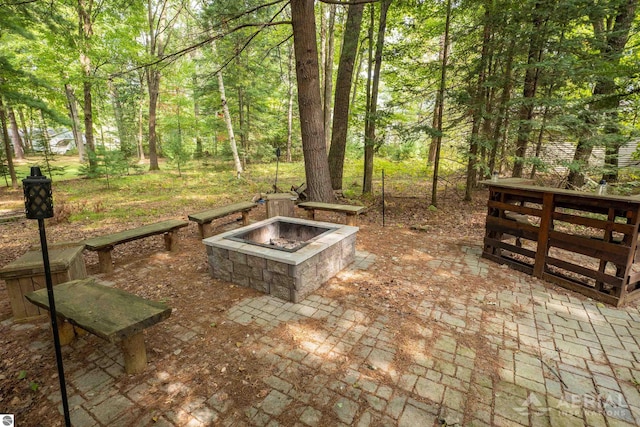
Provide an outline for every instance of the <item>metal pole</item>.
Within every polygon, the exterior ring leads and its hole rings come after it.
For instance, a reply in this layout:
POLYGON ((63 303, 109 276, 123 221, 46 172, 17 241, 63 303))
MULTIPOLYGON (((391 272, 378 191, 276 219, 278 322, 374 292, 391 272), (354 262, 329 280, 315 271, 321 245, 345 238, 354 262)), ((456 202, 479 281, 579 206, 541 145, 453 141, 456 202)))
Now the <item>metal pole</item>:
POLYGON ((62 402, 66 427, 70 427, 71 425, 67 396, 63 364, 60 342, 58 332, 57 319, 51 274, 46 236, 44 223, 44 219, 38 219, 41 245, 45 274, 51 321, 53 333, 55 351, 59 377, 62 402))
POLYGON ((385 173, 383 168, 382 173, 382 213, 383 227, 385 227, 385 179, 385 173))

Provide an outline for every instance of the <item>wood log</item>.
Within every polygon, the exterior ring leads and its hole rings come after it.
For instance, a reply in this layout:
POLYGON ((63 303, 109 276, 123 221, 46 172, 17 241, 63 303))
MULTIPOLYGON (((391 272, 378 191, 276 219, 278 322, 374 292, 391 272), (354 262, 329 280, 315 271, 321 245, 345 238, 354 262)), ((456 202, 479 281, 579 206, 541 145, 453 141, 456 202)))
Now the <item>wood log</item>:
POLYGON ((134 374, 142 372, 145 370, 147 362, 146 350, 144 336, 143 332, 140 332, 125 338, 121 340, 121 346, 124 358, 125 372, 128 374, 134 374))
POLYGON ((98 252, 99 266, 99 270, 101 273, 110 274, 114 271, 112 260, 112 256, 111 254, 112 248, 106 248, 108 249, 100 250, 98 252))

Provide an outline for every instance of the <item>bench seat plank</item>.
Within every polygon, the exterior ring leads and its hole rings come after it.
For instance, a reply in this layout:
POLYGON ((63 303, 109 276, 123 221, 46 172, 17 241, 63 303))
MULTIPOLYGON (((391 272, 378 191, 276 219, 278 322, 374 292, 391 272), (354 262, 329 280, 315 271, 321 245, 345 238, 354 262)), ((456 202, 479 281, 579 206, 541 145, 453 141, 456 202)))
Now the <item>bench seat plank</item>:
MULTIPOLYGON (((54 287, 54 295, 57 315, 73 324, 106 340, 113 343, 133 335, 169 317, 172 310, 164 304, 148 300, 116 288, 106 286, 95 283, 95 279, 90 278, 67 282, 54 287)), ((46 287, 26 295, 27 299, 33 303, 48 310, 49 304, 46 287)))
POLYGON ((258 205, 254 202, 240 202, 229 205, 204 211, 188 215, 189 220, 197 223, 201 237, 204 238, 210 234, 211 228, 211 224, 214 219, 220 218, 235 213, 242 213, 242 219, 243 225, 248 225, 249 223, 248 213, 258 205))
POLYGON ((193 221, 199 224, 209 223, 215 219, 223 217, 233 213, 244 211, 249 211, 257 206, 257 203, 251 202, 241 202, 221 207, 200 212, 194 214, 188 215, 189 220, 193 221))
POLYGON ((147 225, 124 231, 97 237, 86 239, 83 243, 86 249, 97 251, 111 248, 116 245, 159 234, 168 233, 180 228, 188 226, 188 222, 180 220, 167 220, 147 225))
POLYGON ((310 219, 315 220, 315 211, 318 210, 345 213, 346 215, 346 224, 352 226, 357 226, 357 216, 365 210, 365 206, 347 205, 316 202, 303 202, 298 204, 299 207, 307 211, 310 219))
POLYGON ((322 210, 327 211, 340 212, 352 214, 359 214, 366 208, 363 206, 348 205, 336 204, 325 203, 319 202, 303 202, 296 205, 299 207, 308 210, 322 210))

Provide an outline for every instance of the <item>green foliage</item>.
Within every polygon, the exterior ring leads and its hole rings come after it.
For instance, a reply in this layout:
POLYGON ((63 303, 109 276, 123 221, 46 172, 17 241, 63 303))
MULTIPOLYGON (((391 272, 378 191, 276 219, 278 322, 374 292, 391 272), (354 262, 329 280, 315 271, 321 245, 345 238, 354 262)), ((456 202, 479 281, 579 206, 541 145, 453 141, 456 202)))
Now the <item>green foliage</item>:
POLYGON ((90 178, 98 178, 102 177, 106 178, 108 187, 110 177, 126 175, 128 172, 130 165, 123 152, 119 150, 109 150, 102 146, 98 146, 95 152, 88 152, 88 157, 93 161, 80 166, 80 175, 90 178), (95 167, 91 167, 91 163, 95 164, 95 167))
POLYGON ((378 152, 382 156, 394 161, 399 161, 408 160, 416 157, 418 152, 417 145, 414 141, 410 141, 402 143, 392 144, 383 145, 378 152))
POLYGON ((179 128, 177 131, 170 133, 169 137, 164 146, 164 150, 169 162, 177 167, 179 175, 182 176, 182 169, 187 162, 192 158, 193 152, 193 148, 191 144, 188 144, 183 141, 181 135, 179 128))
MULTIPOLYGON (((500 169, 505 171, 514 163, 517 137, 522 124, 530 124, 529 147, 541 134, 544 146, 558 141, 581 142, 590 148, 616 145, 639 134, 637 81, 640 50, 629 48, 614 57, 608 57, 604 38, 593 29, 597 17, 614 29, 616 2, 590 2, 567 0, 548 2, 499 0, 490 2, 471 0, 454 3, 451 27, 453 46, 448 66, 440 173, 447 175, 463 169, 469 158, 469 136, 475 112, 481 117, 476 171, 484 175, 490 167, 493 149, 500 169), (536 33, 532 20, 536 6, 545 23, 542 44, 544 54, 531 63, 529 49, 536 33), (528 100, 522 96, 525 73, 534 68, 538 76, 536 96, 528 100), (613 97, 593 93, 595 83, 607 82, 615 89, 613 97), (484 24, 491 34, 486 58, 481 58, 484 24), (533 106, 533 119, 524 121, 519 115, 522 106, 533 106), (484 83, 477 81, 485 61, 484 83), (484 97, 476 96, 479 89, 488 91, 484 97)), ((189 160, 194 152, 211 171, 221 172, 231 158, 215 74, 222 68, 233 125, 241 155, 249 165, 272 166, 274 148, 286 145, 289 82, 290 25, 258 26, 254 24, 290 20, 280 4, 267 4, 254 0, 239 2, 222 0, 191 8, 176 19, 171 42, 167 47, 168 60, 157 65, 162 71, 156 130, 169 166, 191 177, 189 160), (180 49, 199 44, 200 48, 173 55, 180 49), (201 152, 196 153, 195 140, 203 142, 201 152)), ((27 127, 38 134, 40 111, 50 121, 70 126, 64 85, 69 84, 81 101, 84 76, 79 60, 81 50, 90 58, 94 129, 104 131, 105 139, 118 142, 119 150, 96 151, 94 171, 83 166, 84 177, 122 177, 139 166, 136 161, 138 138, 147 145, 148 105, 145 65, 152 59, 145 40, 147 13, 145 2, 118 1, 106 2, 92 12, 94 37, 85 45, 78 35, 77 6, 74 2, 6 2, 0 5, 0 93, 10 106, 24 113, 27 127)), ((436 90, 439 85, 441 40, 444 28, 445 2, 394 2, 389 12, 378 113, 376 175, 382 163, 390 173, 403 162, 422 164, 435 131, 433 123, 436 90)), ((346 156, 348 165, 359 165, 362 157, 367 63, 366 34, 371 7, 366 8, 357 61, 346 156)), ((546 174, 555 159, 538 159, 528 151, 522 158, 526 166, 546 174)), ((616 170, 595 168, 582 161, 564 161, 571 171, 595 174, 616 170)), ((298 112, 294 107, 293 150, 294 160, 302 158, 298 112)), ((57 170, 51 165, 59 161, 44 153, 47 174, 61 178, 76 174, 74 169, 57 170)), ((344 10, 339 9, 334 34, 337 60, 344 29, 344 10)), ((638 46, 640 32, 630 31, 628 46, 638 46)), ((0 153, 0 174, 7 180, 6 156, 0 153)), ((424 180, 426 169, 413 177, 424 180)), ((357 191, 350 184, 347 191, 357 191)))

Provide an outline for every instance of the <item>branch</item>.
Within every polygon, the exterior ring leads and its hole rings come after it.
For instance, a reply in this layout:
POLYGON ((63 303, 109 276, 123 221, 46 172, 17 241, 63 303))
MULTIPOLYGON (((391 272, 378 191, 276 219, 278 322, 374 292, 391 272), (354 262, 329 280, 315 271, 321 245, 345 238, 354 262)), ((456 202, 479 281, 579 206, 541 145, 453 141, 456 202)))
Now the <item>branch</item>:
POLYGON ((288 36, 283 40, 268 50, 263 57, 263 60, 267 58, 273 49, 277 49, 288 41, 293 37, 293 34, 291 34, 288 36))
POLYGON ((124 71, 111 74, 110 78, 118 77, 140 69, 146 68, 168 61, 172 61, 211 42, 245 28, 258 26, 262 28, 269 26, 273 26, 292 23, 289 21, 281 21, 279 22, 257 24, 244 24, 237 26, 225 33, 209 37, 195 44, 179 50, 170 54, 165 55, 153 61, 139 65, 124 71))
MULTIPOLYGON (((279 23, 274 23, 273 21, 289 4, 288 0, 283 7, 274 14, 268 23, 262 24, 258 30, 251 35, 241 48, 220 67, 217 69, 216 73, 220 72, 223 69, 235 58, 239 56, 246 48, 253 39, 265 28, 269 26, 278 25, 279 23)), ((292 23, 289 21, 283 21, 289 24, 292 23)), ((282 20, 280 23, 283 23, 282 20)))
POLYGON ((319 2, 327 4, 331 4, 347 6, 363 4, 376 3, 380 1, 381 0, 353 0, 349 1, 333 0, 319 0, 319 2))
POLYGON ((19 6, 27 4, 34 3, 39 1, 41 0, 22 0, 24 1, 10 2, 0 3, 0 7, 11 6, 19 6))

